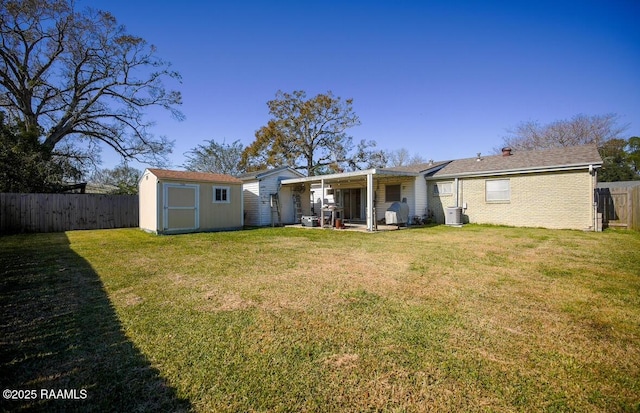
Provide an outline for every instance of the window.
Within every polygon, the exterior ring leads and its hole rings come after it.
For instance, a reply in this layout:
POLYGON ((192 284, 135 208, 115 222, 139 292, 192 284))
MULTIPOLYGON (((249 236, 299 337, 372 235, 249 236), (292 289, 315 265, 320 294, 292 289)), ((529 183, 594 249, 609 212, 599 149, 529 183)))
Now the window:
POLYGON ((503 179, 499 180, 486 180, 486 202, 506 202, 510 201, 510 181, 507 179, 503 179))
POLYGON ((401 186, 402 185, 399 184, 395 185, 385 185, 385 202, 399 202, 401 199, 401 186))
POLYGON ((441 183, 436 183, 433 188, 433 191, 434 195, 439 196, 453 195, 453 183, 451 182, 439 182, 441 183))
POLYGON ((216 203, 230 203, 230 188, 228 187, 213 187, 213 202, 216 203))

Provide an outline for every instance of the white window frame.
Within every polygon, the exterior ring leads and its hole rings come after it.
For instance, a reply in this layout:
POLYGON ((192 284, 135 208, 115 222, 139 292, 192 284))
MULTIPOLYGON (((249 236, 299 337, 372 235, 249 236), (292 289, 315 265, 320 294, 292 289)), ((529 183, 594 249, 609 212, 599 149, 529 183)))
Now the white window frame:
POLYGON ((213 203, 230 203, 231 194, 231 190, 230 186, 213 186, 213 203), (223 193, 226 197, 226 199, 217 200, 216 198, 216 194, 217 190, 221 190, 221 197, 223 193))
POLYGON ((487 203, 506 203, 510 202, 511 195, 510 180, 508 179, 493 179, 485 181, 485 199, 487 203))
POLYGON ((452 196, 453 194, 453 189, 454 183, 451 181, 447 182, 436 182, 433 187, 433 194, 436 196, 452 196), (447 189, 448 187, 448 190, 444 190, 447 189))

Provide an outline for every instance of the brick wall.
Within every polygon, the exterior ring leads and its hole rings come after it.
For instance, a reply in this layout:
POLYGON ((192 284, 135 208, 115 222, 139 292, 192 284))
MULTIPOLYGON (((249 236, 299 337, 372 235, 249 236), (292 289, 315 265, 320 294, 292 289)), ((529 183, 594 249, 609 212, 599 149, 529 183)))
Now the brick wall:
MULTIPOLYGON (((587 170, 556 173, 531 174, 459 179, 459 206, 466 204, 467 208, 463 210, 464 222, 494 224, 514 226, 578 229, 590 229, 593 224, 593 178, 587 170), (490 179, 509 179, 511 193, 509 202, 486 202, 485 197, 485 182, 490 179)), ((455 196, 434 196, 433 191, 434 181, 429 184, 429 203, 436 216, 437 222, 444 222, 444 208, 455 204, 455 196)))

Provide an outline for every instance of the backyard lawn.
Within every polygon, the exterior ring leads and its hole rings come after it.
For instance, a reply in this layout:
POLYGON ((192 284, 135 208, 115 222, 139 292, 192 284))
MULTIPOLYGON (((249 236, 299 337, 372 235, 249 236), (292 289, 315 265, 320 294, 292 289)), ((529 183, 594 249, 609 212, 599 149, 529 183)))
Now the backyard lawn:
POLYGON ((157 236, 134 229, 0 236, 0 381, 3 389, 2 410, 97 411, 297 412, 416 411, 640 411, 640 232, 607 231, 603 233, 467 225, 461 229, 439 226, 369 234, 294 228, 271 228, 221 233, 157 236), (60 397, 60 390, 76 390, 60 397))

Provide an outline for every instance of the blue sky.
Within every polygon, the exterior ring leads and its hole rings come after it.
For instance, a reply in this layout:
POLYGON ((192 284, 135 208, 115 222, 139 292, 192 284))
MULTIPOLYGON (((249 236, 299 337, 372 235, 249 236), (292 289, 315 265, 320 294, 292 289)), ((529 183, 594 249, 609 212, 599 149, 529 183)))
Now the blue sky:
MULTIPOLYGON (((266 103, 279 91, 305 90, 309 97, 331 90, 336 96, 354 99, 353 106, 363 125, 348 130, 356 142, 361 139, 374 140, 385 150, 404 148, 427 159, 442 160, 471 157, 479 152, 487 154, 500 146, 507 129, 523 121, 550 122, 579 114, 596 115, 617 112, 621 123, 630 124, 626 137, 640 134, 640 0, 577 1, 321 1, 166 1, 78 0, 80 9, 87 5, 112 12, 130 33, 143 37, 158 48, 158 55, 171 63, 184 79, 177 87, 183 94, 185 121, 174 121, 167 113, 154 111, 148 115, 157 122, 153 132, 176 141, 170 160, 176 170, 185 160, 183 153, 208 139, 230 143, 239 139, 246 147, 255 139, 254 133, 270 119, 266 103)), ((106 148, 103 153, 104 167, 112 167, 120 161, 106 148)))

